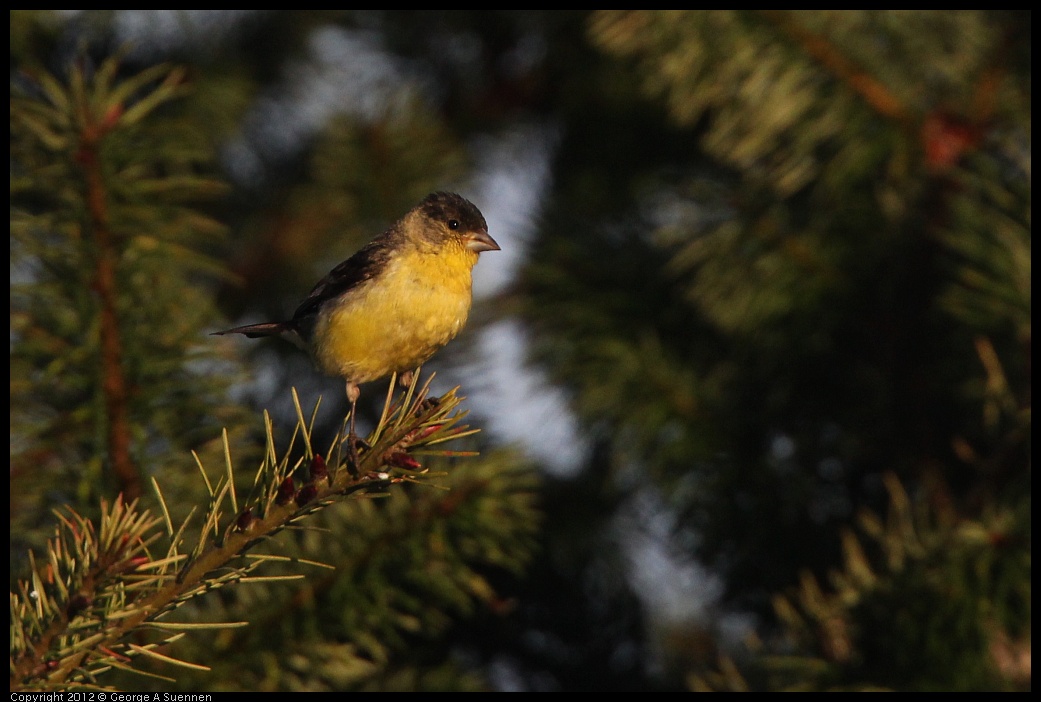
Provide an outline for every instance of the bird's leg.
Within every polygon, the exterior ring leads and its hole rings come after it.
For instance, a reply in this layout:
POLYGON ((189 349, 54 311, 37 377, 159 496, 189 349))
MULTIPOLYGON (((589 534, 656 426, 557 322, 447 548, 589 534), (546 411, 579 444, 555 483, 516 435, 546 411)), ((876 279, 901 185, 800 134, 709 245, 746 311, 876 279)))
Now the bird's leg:
POLYGON ((398 377, 398 381, 401 386, 406 388, 410 386, 412 382, 415 371, 413 370, 409 370, 400 373, 398 377))
POLYGON ((356 405, 358 399, 360 395, 360 388, 357 383, 348 380, 346 383, 346 393, 351 406, 348 436, 347 435, 348 455, 349 460, 348 469, 353 477, 358 477, 359 473, 358 468, 360 464, 357 447, 358 439, 355 429, 356 405))

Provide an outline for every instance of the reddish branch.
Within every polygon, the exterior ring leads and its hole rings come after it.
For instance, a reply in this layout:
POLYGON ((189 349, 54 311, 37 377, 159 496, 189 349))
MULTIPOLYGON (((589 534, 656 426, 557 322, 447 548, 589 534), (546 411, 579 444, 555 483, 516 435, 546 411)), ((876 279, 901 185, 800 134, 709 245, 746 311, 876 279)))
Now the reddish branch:
POLYGON ((898 97, 880 81, 849 59, 832 43, 801 26, 785 11, 765 10, 763 14, 790 37, 799 47, 857 94, 877 113, 902 125, 910 131, 914 131, 923 148, 926 165, 934 172, 944 172, 958 162, 965 152, 975 149, 983 139, 986 128, 995 109, 996 96, 1005 71, 997 67, 1005 64, 1004 55, 1013 42, 1012 36, 1000 43, 990 68, 982 73, 966 115, 955 114, 942 106, 936 106, 922 116, 912 114, 898 97))
POLYGON ((128 391, 122 363, 123 350, 117 312, 116 260, 117 256, 110 220, 100 156, 101 141, 118 118, 118 114, 104 115, 98 122, 87 105, 80 111, 89 121, 82 133, 77 158, 85 179, 90 230, 93 234, 98 252, 93 286, 100 300, 100 331, 102 386, 107 421, 107 435, 108 455, 121 492, 129 502, 140 496, 142 491, 140 474, 130 457, 130 424, 128 416, 128 391))
POLYGON ((883 84, 848 58, 826 39, 807 30, 791 19, 786 12, 777 10, 763 10, 763 14, 779 27, 809 55, 830 71, 857 93, 875 110, 883 116, 905 123, 911 122, 910 116, 899 98, 895 95, 883 84))

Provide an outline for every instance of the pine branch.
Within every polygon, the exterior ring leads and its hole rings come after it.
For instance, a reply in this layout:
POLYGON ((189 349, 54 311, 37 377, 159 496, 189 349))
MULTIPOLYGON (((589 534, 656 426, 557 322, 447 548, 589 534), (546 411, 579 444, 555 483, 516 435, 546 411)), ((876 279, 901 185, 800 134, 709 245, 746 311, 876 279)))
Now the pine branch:
MULTIPOLYGON (((218 679, 225 690, 370 690, 441 660, 452 669, 463 663, 449 652, 469 618, 506 617, 515 604, 501 589, 512 590, 501 577, 508 572, 520 576, 537 546, 533 535, 539 520, 535 504, 535 476, 508 452, 496 452, 479 460, 454 462, 450 472, 437 479, 438 489, 395 490, 385 499, 355 500, 339 509, 328 510, 278 541, 278 553, 320 561, 332 567, 300 582, 281 583, 201 600, 177 619, 231 621, 249 618, 251 626, 204 639, 195 638, 178 648, 178 655, 213 665, 213 672, 180 676, 175 690, 192 690, 218 679)), ((441 682, 425 689, 451 689, 453 683, 441 682)), ((436 459, 428 466, 434 470, 445 461, 436 459)))
POLYGON ((233 361, 219 358, 220 350, 199 345, 198 328, 213 324, 217 314, 204 280, 222 275, 217 264, 205 255, 224 227, 198 208, 226 188, 212 176, 212 149, 175 107, 155 115, 154 110, 184 93, 184 70, 161 65, 118 80, 119 60, 112 57, 94 68, 79 60, 61 77, 30 67, 13 75, 11 107, 12 362, 22 383, 12 386, 12 474, 59 476, 56 500, 78 499, 81 513, 111 487, 131 502, 146 489, 137 462, 147 454, 153 471, 159 468, 154 448, 165 445, 168 456, 180 458, 183 448, 201 446, 199 437, 211 436, 219 417, 233 361), (196 389, 189 397, 184 391, 186 380, 196 389), (212 364, 197 363, 204 355, 212 364))
POLYGON ((881 116, 901 124, 910 124, 913 120, 911 114, 896 95, 884 84, 858 65, 844 54, 832 43, 825 38, 806 29, 793 20, 790 12, 775 10, 761 10, 763 15, 791 38, 794 43, 858 95, 875 111, 881 116))
POLYGON ((118 256, 110 223, 107 187, 103 177, 100 149, 103 138, 115 125, 122 111, 121 104, 112 105, 104 115, 94 111, 81 81, 75 81, 72 98, 76 102, 75 109, 82 119, 79 123, 79 144, 75 158, 82 171, 85 187, 85 196, 89 218, 89 231, 96 245, 96 266, 94 276, 94 288, 100 300, 100 331, 102 387, 108 424, 107 429, 108 453, 121 493, 129 500, 136 500, 142 493, 141 476, 130 456, 130 430, 127 383, 123 370, 123 353, 117 309, 116 263, 118 256))
MULTIPOLYGON (((418 376, 398 404, 388 401, 381 420, 368 440, 372 448, 363 452, 356 478, 341 459, 341 434, 332 442, 327 456, 337 456, 332 468, 313 448, 310 426, 299 409, 296 431, 282 458, 276 458, 271 423, 266 421, 268 449, 255 477, 251 496, 238 508, 230 458, 223 478, 213 485, 203 472, 211 499, 197 540, 186 548, 186 536, 191 516, 175 530, 156 483, 164 514, 160 518, 121 498, 102 506, 102 516, 96 525, 69 509, 59 515, 58 531, 41 562, 31 552, 32 576, 11 595, 11 690, 53 690, 96 685, 97 676, 113 667, 126 669, 139 656, 179 663, 151 649, 197 626, 162 622, 163 618, 193 598, 228 585, 260 580, 253 571, 278 557, 260 556, 237 562, 254 547, 314 513, 349 496, 383 492, 399 483, 423 481, 425 471, 411 452, 464 454, 429 447, 475 433, 457 422, 466 414, 455 411, 460 401, 454 390, 428 401, 427 386, 417 387, 418 376), (142 647, 136 633, 151 629, 162 631, 161 640, 142 647), (297 436, 304 442, 304 456, 293 463, 290 458, 297 436), (160 555, 154 551, 166 526, 168 545, 160 555)), ((211 628, 245 626, 245 622, 204 625, 211 628)))
POLYGON ((928 499, 912 499, 893 473, 882 476, 891 502, 886 519, 866 510, 861 513, 859 534, 847 529, 842 534, 843 567, 830 573, 826 584, 806 570, 792 593, 774 596, 774 607, 783 627, 779 640, 768 644, 753 642, 758 658, 738 664, 722 655, 714 671, 690 676, 690 686, 701 691, 749 689, 752 681, 767 689, 873 690, 918 687, 937 689, 959 679, 999 689, 1020 689, 1029 683, 1029 539, 1023 520, 1008 510, 978 520, 959 519, 949 510, 931 505, 928 499), (938 664, 936 649, 950 649, 938 664), (949 670, 950 657, 956 657, 957 671, 949 670), (996 556, 1009 555, 1007 563, 996 556))

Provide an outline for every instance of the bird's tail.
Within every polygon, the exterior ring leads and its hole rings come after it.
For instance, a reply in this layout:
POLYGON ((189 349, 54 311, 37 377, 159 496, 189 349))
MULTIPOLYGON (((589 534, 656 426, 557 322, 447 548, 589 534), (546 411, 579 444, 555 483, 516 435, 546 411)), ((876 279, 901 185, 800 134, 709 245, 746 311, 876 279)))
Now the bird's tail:
POLYGON ((284 322, 267 322, 242 326, 211 333, 211 335, 223 335, 236 333, 245 335, 250 338, 254 338, 270 336, 279 336, 290 330, 288 323, 284 322))

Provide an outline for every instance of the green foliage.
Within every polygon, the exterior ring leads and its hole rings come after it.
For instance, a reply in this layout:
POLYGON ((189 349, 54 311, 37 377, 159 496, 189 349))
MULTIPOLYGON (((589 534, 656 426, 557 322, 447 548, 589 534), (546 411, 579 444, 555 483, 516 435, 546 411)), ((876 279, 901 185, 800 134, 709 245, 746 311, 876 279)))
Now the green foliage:
MULTIPOLYGON (((443 450, 475 432, 455 424, 461 416, 455 390, 428 400, 427 387, 414 384, 395 403, 390 393, 356 474, 339 460, 342 420, 329 432, 316 412, 305 422, 297 399, 295 430, 267 419, 262 431, 250 431, 227 395, 244 376, 228 345, 204 335, 218 324, 213 287, 229 277, 217 257, 234 204, 214 172, 213 147, 229 130, 228 114, 209 120, 198 96, 249 94, 249 83, 164 65, 131 72, 118 57, 93 63, 82 55, 58 77, 28 63, 12 76, 12 572, 11 633, 11 687, 20 690, 210 688, 237 682, 241 689, 484 688, 484 677, 445 656, 437 640, 460 619, 499 604, 493 577, 517 577, 533 553, 538 518, 531 470, 506 454, 476 463, 476 450, 443 450), (312 437, 330 435, 328 479, 319 472, 312 437), (252 621, 259 628, 236 638, 192 636, 198 630, 247 628, 252 621), (416 493, 375 501, 419 481, 416 493), (459 472, 445 456, 474 462, 459 472), (47 506, 60 505, 56 533, 47 506), (255 463, 255 478, 234 466, 255 463), (353 497, 342 511, 325 508, 353 497), (254 653, 239 658, 243 643, 254 653)), ((360 244, 360 228, 382 217, 371 196, 389 182, 415 181, 401 196, 430 189, 426 168, 461 174, 460 148, 437 148, 450 135, 417 108, 369 128, 342 120, 327 133, 315 160, 315 182, 288 199, 302 247, 349 246, 346 223, 360 244), (408 158, 414 128, 426 128, 424 158, 408 158)))
MULTIPOLYGON (((1005 37, 986 13, 909 13, 851 12, 780 13, 603 11, 594 17, 590 33, 605 50, 636 62, 645 92, 662 98, 673 121, 683 126, 704 125, 698 147, 713 160, 739 174, 741 181, 724 190, 692 177, 671 186, 663 204, 680 215, 659 226, 659 239, 675 249, 669 269, 685 279, 692 300, 720 326, 736 332, 755 333, 773 321, 788 322, 789 311, 824 305, 847 290, 845 278, 851 266, 878 266, 879 248, 900 245, 896 237, 912 235, 906 225, 936 205, 930 170, 947 167, 937 152, 946 142, 959 155, 958 138, 973 139, 975 125, 994 119, 1022 120, 1029 110, 1027 98, 1015 80, 995 81, 990 74, 1005 37), (871 51, 849 37, 871 36, 890 51, 871 51)), ((1023 172, 999 172, 984 166, 1006 192, 1005 202, 1023 172)), ((1021 161, 1021 143, 993 143, 1001 158, 1021 161)))
POLYGON ((957 173, 951 207, 951 215, 940 235, 950 254, 951 280, 940 301, 948 312, 972 329, 989 334, 1012 334, 1017 343, 1030 343, 1031 264, 1030 259, 1030 195, 1024 175, 1029 173, 1029 162, 1022 162, 1028 155, 1016 151, 1015 145, 1007 145, 1000 155, 1018 159, 1016 163, 1008 163, 992 154, 980 154, 973 159, 972 169, 957 173))
POLYGON ((799 587, 790 595, 777 595, 774 605, 781 623, 777 641, 756 644, 754 657, 745 657, 743 666, 726 657, 714 671, 691 675, 690 684, 700 690, 747 689, 751 686, 777 690, 873 690, 1020 689, 1029 683, 1030 557, 1021 547, 1029 537, 1029 522, 1022 511, 985 515, 981 519, 958 521, 947 511, 920 499, 912 502, 894 475, 884 477, 890 494, 889 515, 884 521, 870 511, 860 515, 859 526, 866 539, 849 530, 843 534, 843 568, 830 573, 827 587, 808 571, 802 574, 799 587))
POLYGON ((534 549, 532 525, 537 523, 532 475, 506 455, 462 462, 447 473, 436 473, 437 461, 423 462, 433 470, 427 487, 395 491, 385 499, 352 500, 341 508, 323 511, 303 529, 288 535, 280 551, 332 565, 336 570, 308 580, 302 587, 292 583, 240 590, 227 597, 202 601, 193 616, 204 620, 250 618, 256 626, 216 637, 197 649, 194 658, 216 662, 211 674, 179 677, 180 689, 196 689, 201 685, 231 690, 301 690, 392 689, 415 684, 421 689, 470 688, 484 684, 446 656, 440 638, 457 619, 472 617, 478 609, 499 607, 500 599, 487 576, 504 572, 516 573, 534 549))
MULTIPOLYGON (((588 121, 580 111, 566 114, 581 136, 561 144, 560 167, 526 279, 536 358, 570 391, 584 424, 601 442, 597 469, 618 466, 621 486, 634 463, 658 482, 697 537, 698 552, 726 575, 729 603, 761 615, 760 636, 795 625, 775 618, 767 593, 783 591, 805 571, 819 579, 840 564, 848 527, 858 510, 884 508, 879 476, 893 472, 907 485, 950 499, 959 524, 990 524, 990 514, 1021 514, 1020 495, 1029 487, 1030 321, 1029 75, 1016 18, 1000 13, 601 11, 589 21, 590 42, 618 60, 600 69, 664 112, 641 114, 632 103, 588 121)), ((989 632, 988 612, 1012 586, 1020 603, 1030 580, 1026 545, 1014 539, 994 577, 957 577, 979 553, 936 547, 930 573, 882 571, 880 591, 909 599, 906 626, 894 629, 869 608, 844 612, 850 633, 850 656, 871 659, 877 668, 820 672, 817 659, 787 677, 754 677, 751 687, 889 686, 902 689, 1020 687, 1023 675, 1000 667, 990 644, 1029 650, 1006 619, 989 632), (912 609, 935 594, 935 576, 964 584, 946 594, 953 602, 927 621, 912 609), (879 659, 897 649, 930 656, 890 677, 879 659)))
MULTIPOLYGON (((219 421, 241 417, 221 400, 238 368, 203 340, 198 331, 218 318, 207 283, 220 275, 220 266, 210 254, 225 228, 202 208, 225 191, 222 183, 212 177, 211 149, 176 112, 164 112, 165 105, 184 93, 184 71, 162 65, 123 79, 115 57, 92 69, 77 65, 62 80, 39 69, 20 76, 12 97, 11 253, 12 257, 12 471, 14 489, 32 498, 45 495, 38 481, 46 482, 57 502, 71 501, 86 510, 113 487, 129 495, 142 495, 142 463, 158 471, 192 448, 200 449, 219 432, 219 421), (129 470, 112 470, 120 462, 129 470)), ((43 505, 38 503, 23 516, 30 519, 43 505)))
MULTIPOLYGON (((376 496, 403 482, 425 482, 428 472, 408 456, 446 454, 433 446, 474 433, 457 424, 459 398, 452 392, 427 403, 426 389, 413 385, 400 401, 388 405, 359 466, 352 467, 338 460, 330 466, 312 450, 311 421, 299 413, 296 431, 306 450, 294 461, 293 440, 279 457, 270 423, 266 426, 268 445, 248 495, 239 500, 230 455, 220 479, 212 480, 203 464, 198 465, 210 497, 208 508, 193 521, 194 511, 181 524, 174 523, 156 482, 163 518, 118 500, 110 507, 103 503, 98 526, 70 510, 62 516, 57 533, 41 558, 29 557, 33 572, 12 597, 11 686, 24 691, 98 687, 101 675, 113 668, 173 679, 129 665, 138 657, 209 672, 209 667, 170 656, 167 647, 195 629, 235 629, 249 622, 221 623, 195 615, 190 621, 170 622, 168 616, 196 597, 230 586, 298 579, 298 575, 252 574, 260 567, 275 563, 318 566, 354 576, 336 605, 346 619, 340 622, 364 656, 385 662, 399 632, 435 633, 446 625, 449 613, 470 613, 473 598, 492 599, 492 591, 472 566, 515 567, 530 553, 530 539, 508 528, 485 532, 471 510, 493 512, 492 518, 516 517, 531 523, 530 480, 518 475, 502 484, 509 501, 479 491, 494 479, 489 470, 476 481, 456 481, 464 497, 453 496, 464 516, 446 520, 446 500, 433 500, 424 509, 443 519, 421 542, 405 545, 400 537, 418 533, 424 506, 413 503, 384 516, 367 505, 347 523, 327 524, 319 538, 293 556, 261 553, 256 547, 347 496, 376 496), (331 564, 308 559, 309 551, 326 558, 337 553, 325 543, 339 527, 370 525, 369 534, 357 528, 355 536, 395 537, 389 567, 378 558, 388 540, 360 540, 362 554, 331 564), (477 494, 470 504, 464 499, 468 487, 477 494), (387 580, 400 582, 399 589, 384 589, 387 580), (159 632, 155 640, 144 638, 148 630, 159 632), (354 586, 369 582, 369 591, 354 586), (407 568, 399 570, 403 555, 407 568)), ((276 593, 282 613, 286 599, 312 600, 314 589, 276 593)), ((339 433, 326 455, 341 456, 339 433)), ((264 627, 258 635, 269 643, 273 628, 264 627)), ((255 602, 242 614, 256 617, 255 602)))
MULTIPOLYGON (((707 552, 729 551, 735 583, 776 569, 761 565, 781 553, 795 562, 830 561, 839 546, 833 528, 824 529, 825 544, 798 539, 830 493, 838 511, 823 520, 830 527, 849 517, 848 505, 869 496, 870 475, 889 469, 917 477, 923 460, 955 463, 947 477, 961 487, 971 479, 951 452, 951 437, 990 442, 992 434, 966 422, 978 409, 978 393, 965 392, 985 375, 975 348, 980 334, 989 337, 1022 409, 1029 333, 1029 201, 1022 143, 1028 111, 1019 63, 996 64, 1015 29, 1004 15, 934 13, 828 13, 607 11, 594 14, 589 29, 593 43, 620 57, 643 92, 664 104, 672 129, 644 120, 642 154, 625 167, 594 174, 597 138, 568 142, 566 163, 584 163, 561 174, 529 278, 533 300, 527 316, 538 333, 537 355, 572 391, 589 427, 609 427, 613 449, 693 486, 683 507, 705 533, 707 552), (782 529, 754 528, 755 538, 777 535, 765 548, 737 547, 747 524, 766 516, 782 529), (906 52, 863 55, 864 46, 846 46, 855 37, 906 52), (778 459, 770 449, 778 439, 795 447, 795 456, 778 459), (838 465, 837 482, 814 476, 818 465, 838 465), (911 101, 909 88, 935 75, 936 84, 911 101), (963 312, 980 305, 1001 316, 976 312, 971 325, 963 312), (697 137, 696 146, 681 154, 683 135, 697 137), (807 553, 789 553, 790 543, 807 544, 807 553), (970 40, 945 44, 948 31, 970 40), (590 178, 613 183, 591 190, 590 178)), ((601 114, 595 133, 603 144, 631 114, 601 114)))
MULTIPOLYGON (((191 84, 192 93, 108 132, 100 143, 112 195, 107 227, 117 234, 106 250, 149 271, 116 266, 124 297, 93 290, 100 257, 87 173, 76 147, 83 128, 56 128, 45 79, 15 72, 12 108, 12 475, 14 543, 42 543, 39 505, 67 501, 78 485, 80 514, 115 485, 104 378, 105 298, 151 335, 124 334, 126 369, 126 402, 159 418, 136 429, 133 458, 176 469, 190 447, 208 467, 224 460, 217 426, 242 426, 219 401, 227 371, 212 355, 155 347, 165 331, 205 327, 211 261, 158 262, 140 237, 188 217, 176 179, 209 177, 208 152, 218 146, 253 160, 230 197, 193 210, 229 225, 233 272, 217 295, 233 317, 277 318, 300 291, 431 188, 470 182, 500 206, 541 176, 515 164, 488 160, 484 146, 507 134, 549 134, 538 150, 552 154, 536 211, 497 213, 532 226, 527 259, 495 308, 520 313, 530 332, 531 358, 570 402, 590 453, 567 477, 539 484, 543 556, 525 581, 512 576, 530 557, 532 478, 505 454, 462 462, 436 481, 452 490, 404 489, 385 500, 354 500, 311 516, 324 530, 283 531, 272 554, 338 565, 353 577, 308 577, 302 589, 280 581, 225 589, 177 609, 186 622, 257 620, 257 626, 186 638, 162 652, 212 666, 212 673, 179 672, 169 689, 207 688, 216 679, 234 689, 477 689, 493 684, 533 689, 1029 689, 1031 349, 1031 50, 1029 13, 1002 11, 410 11, 253 12, 213 24, 209 13, 146 14, 160 40, 129 55, 179 61, 189 68, 175 85, 152 73, 126 105, 191 84), (664 583, 649 596, 632 575, 632 511, 649 492, 665 501, 667 514, 639 512, 645 526, 678 561, 700 560, 726 588, 718 602, 695 583, 664 583), (707 607, 690 620, 653 611, 655 597, 674 588, 707 607), (162 310, 151 310, 153 277, 177 272, 193 284, 158 286, 162 310), (734 646, 729 614, 748 624, 749 647, 734 646), (292 99, 303 96, 329 110, 322 125, 292 99), (134 194, 141 182, 174 176, 172 187, 134 194), (371 68, 379 80, 337 83, 340 69, 356 79, 371 68), (153 203, 170 208, 171 220, 142 216, 153 203), (497 600, 501 582, 515 599, 497 600)), ((12 62, 21 69, 29 55, 53 58, 88 36, 102 55, 129 18, 118 10, 69 15, 12 13, 12 62)), ((257 344, 264 371, 246 392, 271 397, 274 435, 282 443, 295 411, 277 389, 314 381, 304 358, 257 344)), ((159 475, 175 524, 198 502, 198 479, 159 475)), ((100 68, 80 80, 96 106, 68 124, 106 124, 105 91, 90 87, 100 68)), ((227 441, 238 464, 255 456, 234 430, 227 441)), ((342 412, 315 418, 314 435, 332 435, 342 412)), ((378 417, 378 393, 363 393, 362 419, 378 417)), ((204 225, 186 248, 213 254, 204 225)))

